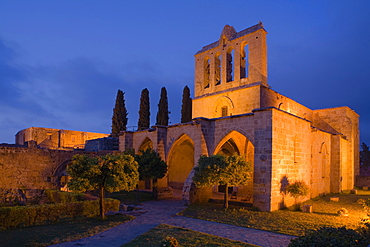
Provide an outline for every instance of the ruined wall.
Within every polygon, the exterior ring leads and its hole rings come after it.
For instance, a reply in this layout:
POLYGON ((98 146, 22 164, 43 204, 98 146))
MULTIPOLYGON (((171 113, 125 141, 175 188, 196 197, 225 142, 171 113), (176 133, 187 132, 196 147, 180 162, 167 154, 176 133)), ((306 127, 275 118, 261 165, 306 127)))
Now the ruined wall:
POLYGON ((58 167, 60 165, 66 161, 71 160, 71 157, 76 153, 72 151, 49 150, 34 148, 24 148, 0 147, 0 175, 0 188, 13 189, 21 188, 28 189, 41 189, 56 188, 56 178, 54 173, 58 167))
POLYGON ((78 131, 57 129, 47 128, 32 127, 19 131, 16 135, 16 144, 20 145, 24 145, 25 142, 32 141, 36 141, 39 146, 44 148, 53 149, 83 149, 85 145, 86 141, 94 139, 102 138, 110 136, 109 134, 105 134, 89 132, 78 131))

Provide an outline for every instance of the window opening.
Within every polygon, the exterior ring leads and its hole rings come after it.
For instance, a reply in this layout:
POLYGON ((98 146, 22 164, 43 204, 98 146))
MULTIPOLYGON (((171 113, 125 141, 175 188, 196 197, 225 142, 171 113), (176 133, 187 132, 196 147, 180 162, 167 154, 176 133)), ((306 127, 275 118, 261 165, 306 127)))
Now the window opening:
POLYGON ((234 50, 231 50, 231 51, 227 53, 227 63, 226 67, 227 65, 226 72, 227 73, 226 76, 227 76, 226 81, 229 82, 233 81, 234 74, 233 65, 234 50))
POLYGON ((210 86, 210 61, 211 60, 207 59, 205 61, 204 80, 204 86, 205 84, 204 88, 209 88, 210 86))
POLYGON ((228 108, 229 107, 225 106, 221 108, 221 116, 223 117, 228 116, 228 108))
POLYGON ((242 47, 241 54, 241 59, 240 74, 240 78, 247 78, 248 76, 249 58, 249 47, 248 45, 244 45, 246 46, 242 47))
POLYGON ((221 83, 221 63, 222 57, 223 56, 219 55, 217 57, 216 55, 215 62, 215 85, 220 85, 221 83))

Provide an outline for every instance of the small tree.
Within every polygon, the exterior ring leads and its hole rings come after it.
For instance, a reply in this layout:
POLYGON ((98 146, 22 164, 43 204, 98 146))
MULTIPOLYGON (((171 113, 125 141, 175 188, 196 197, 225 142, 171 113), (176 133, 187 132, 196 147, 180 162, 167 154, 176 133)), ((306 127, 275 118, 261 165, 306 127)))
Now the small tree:
POLYGON ((192 119, 192 100, 190 97, 190 90, 188 86, 185 86, 183 90, 182 100, 181 119, 181 123, 185 123, 191 121, 192 119))
POLYGON ((229 156, 216 155, 208 156, 201 156, 198 162, 198 166, 194 168, 195 172, 193 179, 194 184, 198 187, 207 187, 217 185, 224 185, 226 188, 224 196, 224 208, 228 209, 228 191, 227 187, 230 186, 246 185, 251 177, 251 167, 249 163, 245 161, 243 157, 237 155, 229 156))
POLYGON ((156 125, 158 125, 167 126, 169 122, 169 115, 168 104, 167 91, 165 87, 162 87, 161 91, 160 100, 158 106, 158 110, 156 118, 156 125))
POLYGON ((87 190, 93 190, 97 189, 101 192, 99 194, 100 214, 102 219, 105 219, 104 196, 104 191, 113 192, 123 190, 130 191, 134 189, 139 179, 138 165, 132 156, 121 154, 106 154, 108 155, 97 157, 90 157, 86 155, 77 155, 73 156, 72 163, 68 166, 67 171, 68 175, 72 177, 72 178, 67 185, 72 191, 83 192, 87 190))
POLYGON ((295 199, 295 207, 297 210, 300 209, 300 203, 299 205, 298 200, 300 197, 304 197, 308 195, 310 191, 308 186, 303 182, 302 181, 298 181, 291 184, 290 184, 286 187, 286 191, 295 199))
POLYGON ((116 136, 118 135, 120 131, 125 131, 126 129, 127 124, 128 120, 127 115, 128 115, 127 110, 125 106, 124 93, 120 90, 118 90, 116 98, 115 106, 113 110, 112 125, 112 136, 116 136))
POLYGON ((153 196, 156 200, 157 198, 157 187, 158 187, 157 183, 157 179, 163 178, 165 175, 167 171, 167 164, 162 160, 160 156, 157 152, 150 148, 149 148, 145 150, 140 152, 142 154, 135 155, 135 159, 138 163, 139 179, 140 181, 151 180, 153 181, 153 196))
POLYGON ((150 109, 149 92, 147 88, 144 88, 141 93, 140 104, 139 115, 138 126, 138 130, 148 129, 150 126, 150 109))

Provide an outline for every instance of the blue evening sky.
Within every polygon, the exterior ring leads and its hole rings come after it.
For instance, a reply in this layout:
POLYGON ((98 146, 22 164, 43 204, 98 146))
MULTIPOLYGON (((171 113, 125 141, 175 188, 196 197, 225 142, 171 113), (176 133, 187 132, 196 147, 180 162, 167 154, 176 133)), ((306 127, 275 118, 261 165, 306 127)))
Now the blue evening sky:
POLYGON ((276 91, 313 109, 343 106, 349 106, 360 115, 361 140, 370 145, 370 112, 369 107, 370 79, 370 0, 300 1, 231 1, 202 1, 188 0, 184 1, 66 0, 61 1, 39 0, 28 1, 12 0, 0 0, 0 142, 14 143, 14 135, 20 130, 33 126, 107 133, 111 132, 111 120, 117 89, 124 90, 130 126, 137 126, 140 91, 146 87, 150 91, 152 124, 154 126, 161 86, 165 86, 168 91, 171 124, 180 122, 180 115, 182 91, 185 85, 190 86, 193 96, 194 54, 204 46, 217 40, 223 28, 227 24, 240 31, 262 21, 267 31, 269 84, 276 91))

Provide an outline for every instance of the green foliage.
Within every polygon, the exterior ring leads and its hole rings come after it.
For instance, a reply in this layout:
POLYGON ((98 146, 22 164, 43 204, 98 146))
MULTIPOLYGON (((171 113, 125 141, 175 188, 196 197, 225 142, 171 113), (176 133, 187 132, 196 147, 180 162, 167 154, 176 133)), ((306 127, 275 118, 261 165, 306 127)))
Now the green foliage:
POLYGON ((243 157, 236 155, 230 156, 214 155, 208 156, 201 156, 198 162, 198 166, 194 168, 195 172, 193 179, 194 184, 198 187, 207 187, 217 185, 226 185, 231 186, 246 185, 251 177, 251 167, 249 163, 245 161, 243 157))
POLYGON ((287 246, 292 247, 303 247, 307 246, 326 247, 330 246, 337 247, 365 247, 369 244, 366 240, 364 236, 352 229, 348 229, 345 227, 336 228, 328 227, 323 227, 317 230, 308 230, 305 235, 295 239, 292 239, 290 244, 287 246))
POLYGON ((91 190, 104 188, 109 192, 121 191, 122 190, 130 191, 134 189, 138 181, 139 176, 137 163, 131 155, 117 154, 106 154, 108 155, 97 157, 90 157, 86 155, 75 155, 72 160, 72 164, 67 167, 67 172, 72 178, 68 183, 68 188, 75 191, 82 192, 87 190, 91 190))
POLYGON ((147 129, 150 127, 150 109, 149 92, 147 88, 146 88, 141 91, 140 105, 139 113, 138 126, 138 130, 142 130, 147 129))
POLYGON ((194 184, 199 188, 204 187, 209 187, 215 185, 225 185, 226 187, 224 195, 224 208, 228 208, 228 193, 227 187, 230 186, 246 185, 251 177, 251 167, 249 163, 245 161, 243 157, 237 155, 229 156, 216 155, 208 156, 201 156, 198 162, 198 166, 194 168, 195 172, 193 179, 194 184))
POLYGON ((128 120, 127 116, 128 114, 127 110, 125 105, 124 94, 121 90, 118 90, 116 98, 115 107, 113 110, 112 123, 112 133, 113 137, 118 135, 120 131, 125 131, 128 120))
POLYGON ((85 200, 85 194, 81 193, 75 193, 62 191, 58 190, 53 190, 49 189, 44 191, 50 203, 65 203, 81 201, 85 200))
POLYGON ((97 157, 90 157, 86 155, 75 155, 72 160, 72 164, 67 167, 67 172, 72 178, 67 185, 69 189, 79 192, 90 190, 99 189, 100 213, 102 219, 105 218, 103 201, 105 190, 109 192, 114 192, 123 190, 128 191, 134 190, 137 184, 139 178, 138 167, 137 163, 131 155, 126 155, 122 153, 117 154, 109 154, 97 157))
POLYGON ((180 247, 180 246, 176 238, 172 237, 166 237, 161 241, 160 246, 163 247, 180 247))
POLYGON ((156 125, 168 126, 169 118, 168 101, 167 92, 165 87, 162 87, 161 91, 160 100, 158 106, 158 110, 156 118, 156 125))
MULTIPOLYGON (((54 223, 64 219, 76 218, 82 216, 91 217, 99 215, 99 203, 96 199, 95 201, 84 201, 68 203, 49 204, 28 206, 4 207, 0 207, 0 230, 23 227, 34 225, 40 225, 54 223)), ((109 198, 105 200, 105 205, 106 211, 118 211, 120 202, 117 200, 109 198)))
POLYGON ((190 97, 190 90, 188 86, 185 86, 183 90, 182 100, 181 117, 181 123, 185 123, 188 122, 192 120, 192 100, 190 97))
POLYGON ((302 181, 298 181, 291 184, 290 184, 286 187, 286 191, 290 194, 291 194, 291 196, 295 198, 307 196, 308 195, 310 190, 309 189, 307 185, 303 182, 302 181))
POLYGON ((142 181, 162 178, 164 177, 167 171, 167 164, 162 160, 160 156, 157 152, 150 148, 140 152, 142 153, 137 155, 134 157, 138 164, 139 178, 140 181, 142 181))

